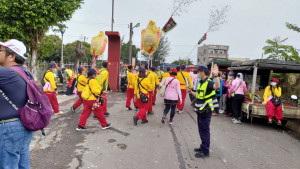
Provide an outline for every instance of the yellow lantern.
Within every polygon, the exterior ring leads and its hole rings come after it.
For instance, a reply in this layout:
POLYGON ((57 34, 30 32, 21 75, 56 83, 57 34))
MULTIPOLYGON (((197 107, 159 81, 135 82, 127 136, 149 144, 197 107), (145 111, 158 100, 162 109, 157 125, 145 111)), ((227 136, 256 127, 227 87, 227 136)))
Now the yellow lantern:
POLYGON ((146 29, 143 29, 141 33, 141 48, 142 52, 146 53, 150 55, 152 55, 157 49, 160 41, 161 33, 160 29, 157 28, 154 21, 150 20, 146 29))
POLYGON ((100 56, 104 53, 108 39, 107 41, 107 37, 103 31, 99 31, 101 32, 96 36, 93 37, 91 41, 91 54, 96 57, 96 56, 100 56))

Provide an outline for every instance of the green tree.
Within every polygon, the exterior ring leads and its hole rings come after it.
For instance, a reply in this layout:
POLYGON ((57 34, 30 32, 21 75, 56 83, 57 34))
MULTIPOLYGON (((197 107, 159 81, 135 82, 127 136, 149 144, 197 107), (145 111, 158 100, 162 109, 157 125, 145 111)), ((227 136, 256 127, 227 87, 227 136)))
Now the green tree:
MULTIPOLYGON (((124 36, 121 41, 121 61, 123 61, 123 63, 129 63, 128 57, 129 55, 129 42, 125 43, 124 42, 124 36)), ((140 48, 138 48, 134 45, 132 45, 132 57, 135 57, 136 59, 136 63, 138 62, 137 57, 137 55, 140 50, 140 48)))
MULTIPOLYGON (((74 41, 74 42, 66 44, 64 47, 64 63, 71 62, 75 62, 76 54, 76 52, 75 52, 78 41, 74 41)), ((93 56, 90 52, 90 44, 86 42, 82 42, 82 48, 84 49, 86 57, 80 59, 80 62, 83 63, 83 62, 86 63, 90 64, 92 62, 93 56)))
POLYGON ((178 65, 183 65, 181 64, 189 65, 193 65, 193 63, 190 59, 186 60, 183 60, 179 59, 181 60, 176 60, 171 63, 171 64, 178 65))
POLYGON ((31 54, 31 69, 36 79, 37 75, 36 59, 37 61, 39 43, 41 42, 46 32, 52 27, 62 22, 69 20, 74 12, 79 8, 83 0, 42 0, 2 0, 0 7, 0 14, 1 18, 0 23, 0 41, 11 39, 18 39, 24 42, 30 50, 31 54))
POLYGON ((283 45, 282 43, 286 41, 288 38, 281 40, 280 37, 276 37, 272 40, 268 40, 265 42, 269 45, 263 47, 264 53, 264 54, 269 55, 268 58, 268 59, 279 60, 286 60, 299 62, 300 60, 299 54, 297 50, 293 46, 287 45, 283 45))
MULTIPOLYGON (((158 66, 162 64, 166 56, 168 55, 171 48, 170 47, 170 42, 167 37, 163 35, 164 36, 161 36, 160 42, 158 47, 157 49, 152 56, 153 60, 152 59, 152 63, 154 66, 158 66)), ((144 53, 142 53, 142 56, 147 59, 149 59, 149 55, 144 53)))
POLYGON ((37 59, 42 62, 43 61, 49 62, 54 61, 57 63, 60 61, 61 56, 61 40, 58 36, 54 35, 48 35, 50 36, 45 36, 41 42, 39 47, 38 50, 38 55, 37 59))
POLYGON ((297 32, 300 33, 300 27, 296 26, 298 25, 288 23, 287 21, 286 23, 286 27, 289 29, 297 32))

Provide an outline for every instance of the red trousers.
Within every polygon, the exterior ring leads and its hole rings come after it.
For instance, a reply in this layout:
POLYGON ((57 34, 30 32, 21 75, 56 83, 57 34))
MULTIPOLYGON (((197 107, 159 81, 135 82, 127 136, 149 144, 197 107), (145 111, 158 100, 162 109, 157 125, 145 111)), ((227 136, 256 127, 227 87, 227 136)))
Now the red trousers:
POLYGON ((80 117, 80 119, 78 125, 78 126, 85 127, 86 123, 86 122, 92 111, 94 112, 94 114, 100 123, 102 127, 105 127, 107 124, 106 118, 105 118, 103 110, 103 106, 101 106, 101 105, 93 110, 92 109, 94 105, 95 101, 96 100, 83 100, 83 111, 80 117))
POLYGON ((152 99, 152 103, 154 103, 155 104, 157 92, 157 89, 155 89, 152 99))
POLYGON ((151 114, 152 112, 152 103, 153 91, 148 91, 149 100, 148 105, 148 110, 151 114))
MULTIPOLYGON (((185 101, 186 95, 187 94, 186 89, 181 89, 182 99, 182 103, 181 105, 179 101, 177 104, 177 108, 181 111, 183 110, 185 101)), ((178 100, 180 100, 179 97, 178 100)))
POLYGON ((83 100, 81 96, 81 93, 83 92, 78 92, 78 95, 79 99, 75 102, 73 106, 75 109, 79 107, 83 102, 83 100))
POLYGON ((103 108, 104 113, 107 113, 107 101, 106 94, 102 94, 102 97, 104 101, 103 108))
POLYGON ((275 107, 273 103, 270 101, 268 101, 266 105, 267 114, 268 118, 273 118, 274 111, 275 113, 275 119, 277 120, 281 120, 283 119, 282 114, 282 109, 281 105, 277 107, 275 107))
MULTIPOLYGON (((131 100, 134 99, 134 89, 132 88, 127 88, 127 92, 126 96, 127 96, 126 104, 126 108, 130 108, 131 106, 131 100)), ((134 103, 134 107, 138 107, 137 103, 135 101, 134 103)))
POLYGON ((148 105, 150 104, 146 103, 142 103, 139 98, 138 100, 137 98, 137 102, 139 106, 139 111, 136 116, 137 116, 138 119, 147 120, 147 116, 146 113, 148 110, 148 105))
POLYGON ((59 111, 59 106, 56 95, 55 90, 54 92, 50 92, 48 91, 46 92, 45 92, 50 102, 53 109, 54 114, 55 113, 58 113, 59 111))

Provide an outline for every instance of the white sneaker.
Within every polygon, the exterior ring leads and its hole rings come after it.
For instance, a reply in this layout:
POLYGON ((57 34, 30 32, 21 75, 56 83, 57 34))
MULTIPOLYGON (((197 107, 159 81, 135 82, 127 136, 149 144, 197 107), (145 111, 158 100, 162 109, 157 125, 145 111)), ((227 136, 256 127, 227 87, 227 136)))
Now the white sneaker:
POLYGON ((236 119, 232 122, 235 124, 240 124, 241 122, 241 121, 236 119))
POLYGON ((54 113, 54 115, 59 115, 64 113, 61 111, 57 112, 59 113, 54 113))
POLYGON ((234 118, 230 120, 232 120, 233 121, 237 119, 234 118))
POLYGON ((219 113, 222 114, 224 113, 224 110, 220 110, 219 113))
POLYGON ((176 112, 179 112, 179 110, 180 109, 176 108, 176 112))
POLYGON ((179 110, 178 113, 181 114, 183 113, 183 110, 179 110))

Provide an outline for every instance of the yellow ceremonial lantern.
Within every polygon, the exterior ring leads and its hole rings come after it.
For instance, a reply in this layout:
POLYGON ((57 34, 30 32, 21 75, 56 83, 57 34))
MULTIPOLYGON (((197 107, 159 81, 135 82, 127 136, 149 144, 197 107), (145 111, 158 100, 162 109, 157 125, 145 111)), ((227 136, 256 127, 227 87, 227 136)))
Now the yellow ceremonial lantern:
POLYGON ((150 55, 152 55, 157 49, 160 41, 161 33, 160 29, 157 28, 154 21, 150 20, 146 29, 143 29, 141 33, 141 48, 142 52, 146 53, 150 55))
POLYGON ((100 56, 104 53, 108 39, 107 41, 107 37, 103 31, 99 31, 101 32, 96 36, 93 37, 91 41, 91 54, 94 56, 100 56))

